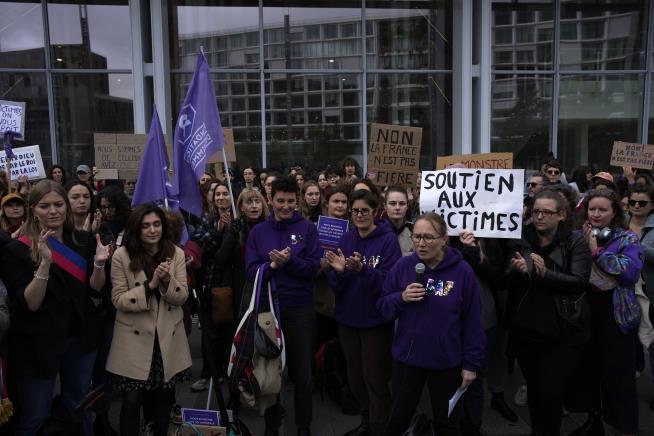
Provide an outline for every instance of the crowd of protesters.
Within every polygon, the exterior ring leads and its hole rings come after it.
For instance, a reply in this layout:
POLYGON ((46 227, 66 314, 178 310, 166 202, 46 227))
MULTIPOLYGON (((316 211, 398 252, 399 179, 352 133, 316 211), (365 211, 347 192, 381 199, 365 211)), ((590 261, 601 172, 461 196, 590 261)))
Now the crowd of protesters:
POLYGON ((343 389, 362 422, 346 436, 403 435, 410 426, 425 386, 431 401, 431 424, 437 435, 481 435, 485 391, 491 392, 491 407, 505 419, 515 423, 519 417, 504 396, 508 363, 518 363, 525 381, 516 394, 508 393, 518 406, 528 405, 532 435, 559 435, 565 411, 587 413, 588 419, 570 435, 603 435, 607 425, 622 435, 638 434, 636 379, 643 371, 646 354, 654 364, 654 333, 650 300, 654 295, 654 183, 649 172, 626 169, 619 176, 579 166, 568 181, 560 163, 553 159, 526 177, 522 237, 514 239, 481 238, 466 230, 452 237, 440 215, 419 212, 419 186, 376 186, 374 172, 363 175, 357 161, 348 157, 339 166, 313 172, 296 165, 283 172, 247 166, 219 174, 205 173, 198 183, 204 211, 200 218, 147 204, 132 208, 130 198, 140 181, 94 182, 90 166, 80 164, 72 178, 61 165, 52 166, 47 179, 32 183, 22 178, 13 190, 0 185, 0 332, 2 339, 0 434, 44 435, 56 410, 64 410, 86 434, 167 435, 170 422, 181 422, 174 387, 192 377, 188 338, 193 312, 200 312, 203 368, 195 368, 191 390, 200 392, 231 378, 229 406, 237 412, 241 406, 237 387, 244 372, 229 372, 232 342, 259 282, 271 285, 273 297, 268 303, 277 309, 289 375, 294 387, 294 415, 288 417, 277 395, 262 410, 266 436, 278 436, 283 419, 293 419, 299 436, 312 434, 313 390, 321 383, 315 358, 328 346, 344 357, 343 389), (320 215, 349 221, 349 228, 334 250, 322 250, 316 228, 320 215), (107 412, 113 397, 121 400, 119 428, 112 428, 107 412), (458 389, 466 392, 450 414, 448 401, 458 389))

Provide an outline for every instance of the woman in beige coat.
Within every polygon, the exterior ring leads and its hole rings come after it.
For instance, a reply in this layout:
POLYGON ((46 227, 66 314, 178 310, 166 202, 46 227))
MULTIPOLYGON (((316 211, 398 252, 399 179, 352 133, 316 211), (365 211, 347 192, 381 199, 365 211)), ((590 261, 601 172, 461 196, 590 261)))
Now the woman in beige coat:
POLYGON ((168 226, 164 211, 153 205, 144 205, 134 210, 127 221, 124 236, 124 246, 117 250, 113 257, 111 276, 113 285, 112 301, 117 309, 113 338, 106 369, 114 375, 114 388, 124 391, 120 419, 120 435, 138 435, 141 405, 149 405, 154 422, 154 435, 166 435, 176 382, 190 379, 191 360, 188 342, 184 330, 182 305, 188 297, 188 292, 184 253, 168 239, 168 226))

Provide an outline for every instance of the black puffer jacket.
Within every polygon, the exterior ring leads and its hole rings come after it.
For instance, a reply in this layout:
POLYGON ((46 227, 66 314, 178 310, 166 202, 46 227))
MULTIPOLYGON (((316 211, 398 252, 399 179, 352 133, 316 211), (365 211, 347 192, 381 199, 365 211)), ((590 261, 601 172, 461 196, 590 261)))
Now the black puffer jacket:
POLYGON ((590 315, 588 305, 584 295, 587 290, 592 261, 589 248, 582 235, 562 226, 559 227, 552 243, 546 247, 541 247, 535 230, 532 225, 527 225, 523 232, 523 238, 514 245, 512 253, 520 252, 527 262, 529 274, 521 274, 509 268, 508 281, 510 292, 507 308, 512 334, 519 339, 536 342, 549 343, 566 341, 572 344, 586 343, 590 337, 590 315), (557 307, 564 298, 581 303, 581 316, 574 322, 565 321, 557 307), (543 278, 537 274, 530 256, 531 253, 539 254, 545 261, 546 270, 543 278))

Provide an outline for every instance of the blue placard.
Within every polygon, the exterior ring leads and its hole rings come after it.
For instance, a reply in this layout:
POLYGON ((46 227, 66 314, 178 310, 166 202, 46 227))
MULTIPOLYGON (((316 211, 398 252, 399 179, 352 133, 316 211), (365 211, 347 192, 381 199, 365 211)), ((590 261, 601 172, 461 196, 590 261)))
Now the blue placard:
POLYGON ((317 229, 318 231, 320 244, 324 255, 324 251, 329 250, 336 250, 342 236, 348 231, 349 221, 342 219, 329 217, 320 215, 318 221, 317 229))
POLYGON ((218 411, 199 409, 194 409, 182 408, 182 421, 185 423, 190 423, 194 425, 213 426, 219 427, 220 423, 218 411))

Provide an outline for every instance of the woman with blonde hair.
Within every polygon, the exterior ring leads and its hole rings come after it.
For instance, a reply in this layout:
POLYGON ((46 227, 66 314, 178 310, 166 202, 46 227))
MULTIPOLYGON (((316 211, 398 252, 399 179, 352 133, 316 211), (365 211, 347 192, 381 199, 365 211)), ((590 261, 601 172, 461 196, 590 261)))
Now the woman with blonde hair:
MULTIPOLYGON (((12 324, 9 340, 9 364, 16 381, 20 414, 16 435, 34 435, 50 414, 57 375, 60 375, 62 398, 65 405, 71 414, 88 392, 99 338, 99 324, 96 306, 105 282, 105 262, 110 258, 111 248, 102 244, 97 235, 94 242, 91 233, 74 230, 72 213, 65 190, 60 183, 50 180, 42 180, 35 185, 28 198, 28 214, 23 236, 6 244, 0 258, 0 271, 10 292, 12 324)), ((85 417, 84 424, 86 435, 91 433, 91 421, 85 417)))

